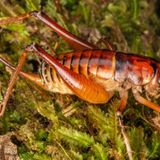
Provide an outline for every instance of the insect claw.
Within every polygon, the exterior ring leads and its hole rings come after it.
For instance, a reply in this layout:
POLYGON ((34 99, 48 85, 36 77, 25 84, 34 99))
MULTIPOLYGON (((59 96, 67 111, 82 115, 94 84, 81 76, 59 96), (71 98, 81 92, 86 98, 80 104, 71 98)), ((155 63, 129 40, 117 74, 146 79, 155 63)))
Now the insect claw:
POLYGON ((117 117, 121 119, 122 119, 122 112, 121 111, 117 111, 116 114, 117 117))
POLYGON ((32 52, 38 49, 36 49, 36 44, 34 43, 32 44, 27 46, 25 49, 27 52, 32 52))
POLYGON ((42 12, 40 11, 35 10, 30 13, 32 15, 30 16, 37 17, 42 17, 40 16, 42 12))
POLYGON ((33 50, 33 49, 32 45, 29 45, 24 49, 28 52, 32 52, 33 50))

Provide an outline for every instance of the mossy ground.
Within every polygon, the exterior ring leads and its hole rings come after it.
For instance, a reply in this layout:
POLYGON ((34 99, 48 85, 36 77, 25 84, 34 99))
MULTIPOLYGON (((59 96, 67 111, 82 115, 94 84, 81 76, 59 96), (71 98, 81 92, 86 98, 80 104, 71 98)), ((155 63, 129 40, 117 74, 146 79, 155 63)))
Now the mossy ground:
MULTIPOLYGON (((58 160, 62 159, 67 160, 75 159, 80 160, 85 159, 89 160, 124 159, 128 159, 128 155, 116 116, 115 112, 119 102, 117 95, 108 103, 104 105, 91 105, 78 99, 77 97, 57 94, 51 94, 39 89, 32 83, 23 79, 19 78, 8 103, 5 114, 0 120, 0 135, 10 132, 14 132, 14 141, 18 146, 18 151, 20 159, 25 160, 44 160, 53 159, 58 160)), ((100 38, 107 38, 113 45, 116 50, 135 53, 156 58, 160 57, 160 4, 158 0, 149 1, 145 0, 78 0, 48 0, 44 1, 40 0, 0 0, 0 17, 15 16, 27 12, 35 10, 42 10, 69 31, 91 42, 96 44, 100 38)), ((140 104, 136 104, 131 93, 129 99, 123 120, 133 153, 133 159, 160 159, 160 125, 158 122, 160 118, 159 114, 145 107, 140 104)), ((57 54, 67 52, 71 50, 67 44, 47 27, 35 19, 31 18, 20 24, 13 24, 6 26, 1 26, 0 31, 0 55, 16 66, 18 59, 27 45, 36 42, 49 51, 50 53, 57 43, 59 45, 55 50, 57 54)), ((0 63, 0 98, 1 100, 8 84, 10 76, 4 65, 0 63)), ((36 72, 37 58, 32 54, 30 54, 23 70, 36 72)), ((98 44, 103 48, 103 44, 98 44)))

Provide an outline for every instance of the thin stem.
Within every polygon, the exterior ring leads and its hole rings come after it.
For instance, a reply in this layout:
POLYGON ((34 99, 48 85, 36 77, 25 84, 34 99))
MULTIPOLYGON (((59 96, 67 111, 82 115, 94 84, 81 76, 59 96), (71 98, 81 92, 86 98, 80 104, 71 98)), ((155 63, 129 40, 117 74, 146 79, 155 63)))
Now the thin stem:
POLYGON ((18 64, 13 75, 11 77, 10 82, 7 89, 2 102, 0 105, 0 116, 3 116, 5 109, 11 93, 14 86, 16 82, 18 75, 19 74, 22 67, 26 58, 27 54, 25 51, 21 56, 19 60, 18 64))
POLYGON ((118 116, 119 125, 121 129, 121 132, 124 139, 124 141, 126 148, 129 160, 133 160, 132 150, 130 144, 127 134, 126 134, 124 126, 120 116, 118 116))

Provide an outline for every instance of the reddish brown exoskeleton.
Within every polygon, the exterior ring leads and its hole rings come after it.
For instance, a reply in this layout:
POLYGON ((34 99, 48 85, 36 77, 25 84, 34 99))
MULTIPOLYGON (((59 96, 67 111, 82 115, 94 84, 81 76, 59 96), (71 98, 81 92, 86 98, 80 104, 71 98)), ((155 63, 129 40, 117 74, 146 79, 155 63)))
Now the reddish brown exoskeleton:
POLYGON ((126 106, 128 97, 128 90, 131 89, 133 94, 135 98, 139 103, 143 104, 156 111, 160 112, 160 106, 144 98, 140 95, 144 89, 147 97, 153 97, 158 98, 160 94, 160 62, 153 59, 141 56, 131 54, 127 54, 110 50, 98 49, 98 47, 91 44, 81 39, 67 31, 50 18, 45 14, 41 12, 34 11, 17 17, 13 17, 5 19, 0 21, 0 25, 4 25, 10 23, 21 21, 29 17, 35 17, 40 20, 48 26, 54 31, 61 36, 72 46, 75 51, 74 52, 62 54, 56 58, 51 56, 47 52, 37 45, 31 45, 27 47, 22 55, 16 68, 0 57, 0 61, 12 69, 14 72, 0 109, 0 115, 3 115, 5 108, 7 102, 12 89, 15 82, 18 74, 23 77, 28 79, 32 81, 43 88, 51 92, 56 92, 64 94, 74 94, 82 99, 91 103, 97 104, 104 103, 108 102, 115 92, 118 91, 121 99, 120 103, 119 112, 123 112, 126 106), (28 52, 33 52, 43 59, 44 61, 41 66, 41 73, 37 75, 21 71, 22 66, 28 52))

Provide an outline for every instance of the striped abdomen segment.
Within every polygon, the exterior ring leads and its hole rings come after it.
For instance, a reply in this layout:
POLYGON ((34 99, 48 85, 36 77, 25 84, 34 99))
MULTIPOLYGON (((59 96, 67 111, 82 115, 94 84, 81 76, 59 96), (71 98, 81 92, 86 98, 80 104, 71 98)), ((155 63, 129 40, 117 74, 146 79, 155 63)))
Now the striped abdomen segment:
POLYGON ((74 53, 67 53, 59 56, 58 58, 61 63, 68 68, 79 74, 82 74, 86 76, 87 77, 95 77, 107 79, 113 77, 115 69, 115 52, 111 51, 103 50, 85 50, 87 51, 83 51, 74 53))
MULTIPOLYGON (((115 66, 115 53, 111 51, 103 50, 91 50, 87 51, 88 50, 84 51, 72 53, 69 53, 63 54, 57 57, 60 63, 61 63, 68 68, 76 73, 85 75, 87 77, 105 79, 103 80, 109 79, 114 76, 115 66)), ((41 66, 41 68, 40 72, 43 82, 48 86, 48 90, 53 91, 51 92, 56 92, 64 94, 73 94, 73 92, 69 89, 65 83, 59 75, 55 70, 54 68, 44 62, 43 62, 41 66)))
POLYGON ((132 54, 128 54, 117 52, 105 50, 88 50, 84 51, 64 54, 58 57, 58 58, 62 64, 77 73, 85 75, 87 77, 92 77, 101 78, 105 80, 107 80, 113 77, 118 82, 122 83, 126 81, 126 80, 130 82, 135 85, 143 85, 149 83, 154 76, 156 71, 157 62, 151 58, 147 58, 143 56, 134 55, 132 54))

